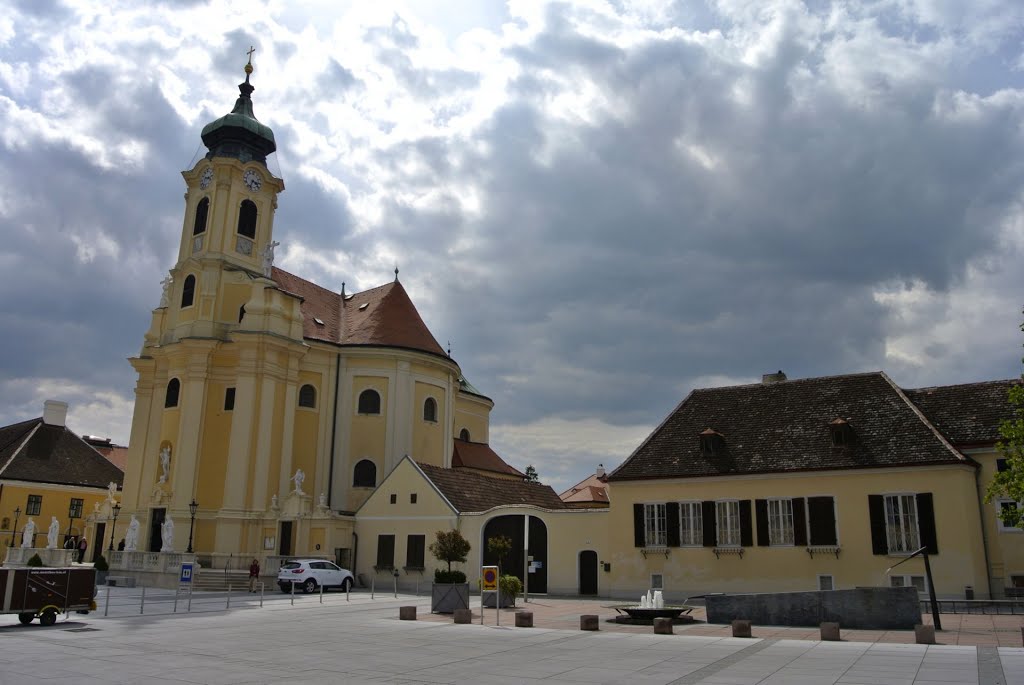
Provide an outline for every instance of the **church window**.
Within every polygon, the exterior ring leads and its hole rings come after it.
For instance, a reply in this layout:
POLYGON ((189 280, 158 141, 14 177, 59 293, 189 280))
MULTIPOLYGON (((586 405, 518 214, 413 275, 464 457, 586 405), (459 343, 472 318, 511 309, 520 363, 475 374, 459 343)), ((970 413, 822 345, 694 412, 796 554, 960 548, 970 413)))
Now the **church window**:
POLYGON ((381 410, 381 402, 379 393, 371 389, 367 389, 360 393, 358 400, 358 414, 380 414, 381 410))
POLYGON ((196 282, 195 276, 190 274, 185 279, 183 285, 181 304, 181 308, 185 308, 193 306, 196 282))
POLYGON ((298 397, 298 407, 315 408, 316 404, 316 390, 314 386, 309 384, 301 386, 298 397))
POLYGON ((203 198, 197 205, 194 223, 193 235, 198 235, 204 233, 206 230, 209 207, 209 198, 203 198))
POLYGON ((231 411, 234 409, 235 399, 235 394, 236 390, 234 387, 230 387, 225 390, 224 411, 231 411))
POLYGON ((177 378, 172 378, 168 383, 165 395, 165 408, 170 408, 177 407, 179 402, 180 382, 177 378))
POLYGON ((255 239, 257 219, 257 206, 250 200, 244 200, 240 205, 237 233, 251 239, 255 239))
POLYGON ((0 529, 4 530, 8 530, 10 527, 11 523, 9 518, 5 517, 0 524, 0 529))
POLYGON ((460 431, 459 438, 460 440, 468 442, 470 441, 470 434, 468 429, 464 428, 460 431))
POLYGON ((437 403, 435 399, 429 396, 424 402, 423 415, 423 421, 437 422, 437 403))
POLYGON ((375 487, 376 483, 376 467, 374 463, 368 459, 364 459, 355 464, 353 482, 353 487, 375 487))
POLYGON ((42 496, 38 495, 28 495, 28 498, 26 508, 26 515, 31 516, 36 516, 40 515, 41 511, 42 496))

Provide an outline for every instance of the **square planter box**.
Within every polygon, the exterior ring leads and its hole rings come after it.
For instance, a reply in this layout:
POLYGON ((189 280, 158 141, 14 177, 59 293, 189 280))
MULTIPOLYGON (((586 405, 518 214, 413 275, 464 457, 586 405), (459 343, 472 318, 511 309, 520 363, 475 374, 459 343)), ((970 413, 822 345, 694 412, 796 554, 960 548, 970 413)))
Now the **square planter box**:
MULTIPOLYGON (((495 608, 498 592, 488 591, 481 592, 482 606, 486 608, 495 608)), ((500 608, 513 607, 515 606, 515 598, 513 595, 512 597, 502 594, 500 608)))
POLYGON ((432 588, 431 612, 436 613, 453 613, 457 609, 469 609, 469 583, 453 584, 443 584, 433 583, 432 588))

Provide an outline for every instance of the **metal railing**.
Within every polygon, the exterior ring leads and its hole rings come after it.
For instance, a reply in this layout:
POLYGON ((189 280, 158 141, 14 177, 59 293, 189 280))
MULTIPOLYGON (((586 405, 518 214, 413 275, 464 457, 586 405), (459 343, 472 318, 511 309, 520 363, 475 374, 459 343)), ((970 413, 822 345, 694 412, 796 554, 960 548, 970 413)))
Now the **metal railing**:
MULTIPOLYGON (((1024 615, 1024 600, 984 600, 945 599, 936 601, 939 614, 967 614, 990 615, 1024 615)), ((930 613, 932 609, 931 600, 920 600, 922 614, 930 613)))

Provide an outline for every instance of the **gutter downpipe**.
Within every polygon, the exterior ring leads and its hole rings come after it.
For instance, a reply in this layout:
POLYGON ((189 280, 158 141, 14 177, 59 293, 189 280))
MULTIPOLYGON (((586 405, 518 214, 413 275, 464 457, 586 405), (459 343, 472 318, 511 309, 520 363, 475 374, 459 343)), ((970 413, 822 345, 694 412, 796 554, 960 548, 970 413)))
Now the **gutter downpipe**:
POLYGON ((336 357, 334 395, 332 413, 332 429, 329 464, 328 495, 328 506, 330 507, 333 503, 333 479, 335 450, 335 446, 337 427, 337 406, 339 389, 338 389, 340 374, 340 362, 341 354, 337 352, 336 357))
POLYGON ((979 462, 975 470, 976 493, 979 506, 979 523, 981 530, 981 537, 985 566, 986 583, 988 591, 988 597, 991 601, 994 598, 991 569, 985 524, 985 509, 981 487, 980 476, 981 466, 979 462))

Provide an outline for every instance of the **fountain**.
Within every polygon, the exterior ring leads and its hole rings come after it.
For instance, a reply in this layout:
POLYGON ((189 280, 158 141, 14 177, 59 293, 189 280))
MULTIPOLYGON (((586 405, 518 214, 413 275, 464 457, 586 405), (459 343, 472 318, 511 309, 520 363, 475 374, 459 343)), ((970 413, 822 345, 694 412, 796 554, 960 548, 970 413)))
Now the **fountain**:
POLYGON ((662 590, 648 590, 640 599, 639 604, 634 606, 619 606, 613 607, 620 615, 614 620, 618 623, 641 625, 652 625, 655 618, 670 618, 675 623, 689 623, 694 621, 693 617, 689 615, 693 608, 685 604, 670 606, 665 605, 662 590))

